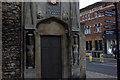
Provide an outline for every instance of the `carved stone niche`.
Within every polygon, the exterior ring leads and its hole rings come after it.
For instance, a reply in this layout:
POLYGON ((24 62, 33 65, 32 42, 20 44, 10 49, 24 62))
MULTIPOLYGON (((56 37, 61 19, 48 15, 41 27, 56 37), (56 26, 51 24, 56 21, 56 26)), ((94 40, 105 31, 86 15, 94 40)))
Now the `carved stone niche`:
POLYGON ((74 34, 73 37, 73 42, 72 47, 73 49, 72 48, 73 56, 73 65, 79 65, 79 35, 78 34, 74 34))
POLYGON ((27 31, 26 36, 26 68, 34 68, 35 67, 34 63, 35 65, 35 45, 34 47, 35 43, 34 33, 31 29, 30 31, 27 31))

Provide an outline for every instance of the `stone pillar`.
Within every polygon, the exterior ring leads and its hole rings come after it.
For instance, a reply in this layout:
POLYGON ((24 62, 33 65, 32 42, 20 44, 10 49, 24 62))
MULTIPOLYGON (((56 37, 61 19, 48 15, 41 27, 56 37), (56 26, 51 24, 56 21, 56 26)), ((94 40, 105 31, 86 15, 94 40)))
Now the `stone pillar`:
POLYGON ((95 48, 95 40, 91 40, 92 42, 92 53, 91 51, 92 55, 96 55, 94 54, 95 48))
POLYGON ((85 36, 83 32, 84 32, 84 28, 81 27, 84 27, 84 23, 81 23, 80 26, 80 34, 79 32, 80 36, 80 40, 79 38, 80 44, 79 42, 80 48, 80 78, 85 79, 86 77, 86 49, 85 36))

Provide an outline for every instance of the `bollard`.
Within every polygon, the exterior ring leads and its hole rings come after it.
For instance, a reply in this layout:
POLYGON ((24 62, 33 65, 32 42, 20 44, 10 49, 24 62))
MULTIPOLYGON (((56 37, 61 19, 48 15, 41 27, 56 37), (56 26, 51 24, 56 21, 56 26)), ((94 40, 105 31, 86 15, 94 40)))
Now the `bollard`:
POLYGON ((91 63, 92 61, 92 53, 89 53, 89 59, 91 63))
POLYGON ((104 62, 104 55, 102 54, 100 54, 100 62, 104 62))

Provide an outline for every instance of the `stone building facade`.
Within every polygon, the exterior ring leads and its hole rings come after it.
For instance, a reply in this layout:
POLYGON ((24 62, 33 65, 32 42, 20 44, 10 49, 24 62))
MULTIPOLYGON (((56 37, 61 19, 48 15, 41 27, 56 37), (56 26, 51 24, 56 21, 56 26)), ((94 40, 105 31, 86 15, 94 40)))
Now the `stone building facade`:
MULTIPOLYGON (((116 32, 115 31, 115 26, 116 28, 115 24, 111 23, 108 23, 104 21, 107 20, 115 22, 115 17, 106 16, 106 14, 109 15, 110 13, 99 12, 101 11, 113 9, 115 9, 113 2, 98 2, 96 3, 95 3, 84 8, 80 10, 80 21, 81 23, 85 23, 84 29, 84 33, 86 37, 86 50, 88 54, 91 53, 92 53, 94 57, 99 57, 100 54, 108 54, 112 54, 111 48, 113 48, 116 44, 116 35, 111 33, 112 32, 108 33, 110 31, 116 32), (114 28, 106 28, 103 26, 114 26, 114 28)), ((115 13, 115 11, 109 11, 107 12, 115 13)), ((119 29, 120 27, 120 22, 119 24, 119 29)), ((106 55, 107 58, 108 55, 106 55)), ((119 4, 118 7, 119 9, 119 4)))
POLYGON ((85 78, 86 74, 85 73, 85 48, 84 35, 82 31, 81 30, 79 20, 79 3, 77 2, 58 2, 54 3, 50 2, 2 2, 2 76, 3 80, 7 78, 17 78, 15 79, 22 78, 74 78, 85 78), (77 68, 80 71, 76 71, 77 68))

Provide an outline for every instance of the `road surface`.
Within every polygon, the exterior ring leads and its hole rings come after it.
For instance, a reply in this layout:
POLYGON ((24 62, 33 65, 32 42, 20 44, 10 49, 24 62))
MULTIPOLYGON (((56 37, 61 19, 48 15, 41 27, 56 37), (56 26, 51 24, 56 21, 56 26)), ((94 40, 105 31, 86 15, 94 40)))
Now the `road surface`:
MULTIPOLYGON (((93 61, 94 62, 89 62, 89 58, 86 58, 86 71, 88 72, 92 72, 96 73, 110 76, 117 77, 117 64, 115 59, 113 59, 109 58, 104 60, 104 63, 100 63, 99 59, 98 58, 94 58, 93 61)), ((87 73, 87 75, 88 75, 88 74, 87 73)))

